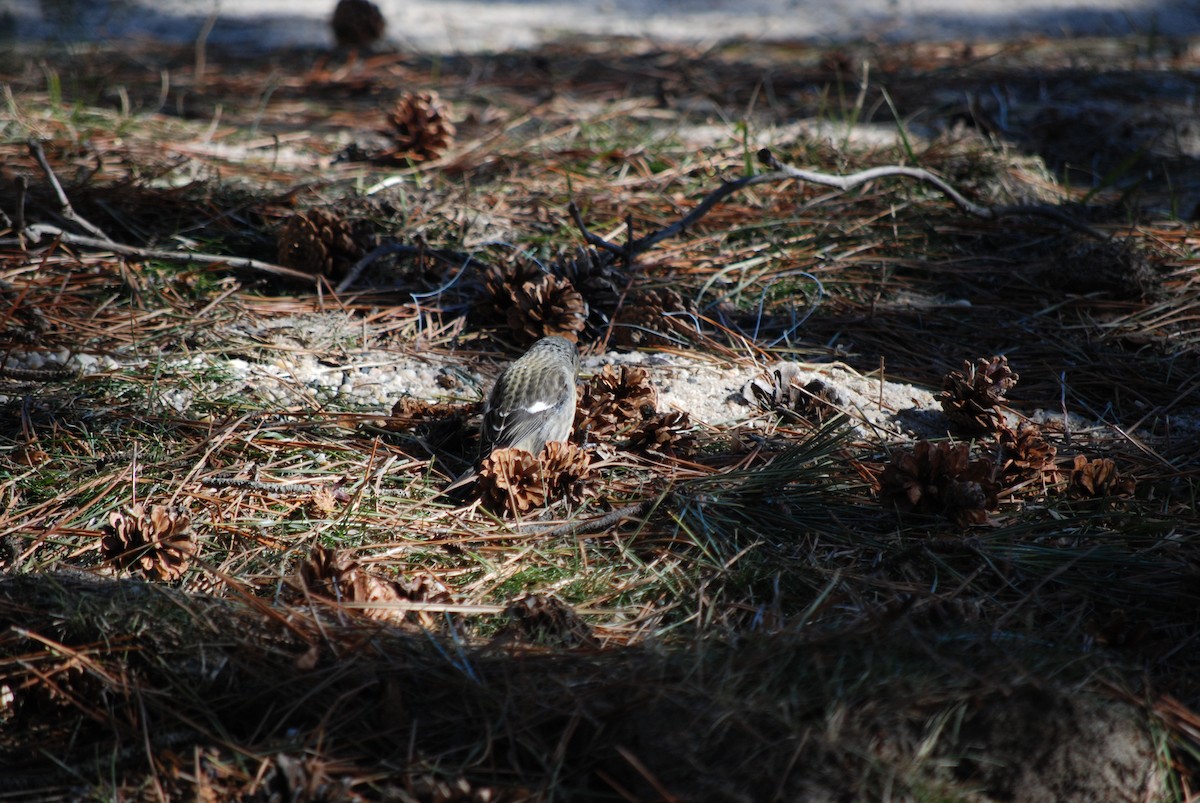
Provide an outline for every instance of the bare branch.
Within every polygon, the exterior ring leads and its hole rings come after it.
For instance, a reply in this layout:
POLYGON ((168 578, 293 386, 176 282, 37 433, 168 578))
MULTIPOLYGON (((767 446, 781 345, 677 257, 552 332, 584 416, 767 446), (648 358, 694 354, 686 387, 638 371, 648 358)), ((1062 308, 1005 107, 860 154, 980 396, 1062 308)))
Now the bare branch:
MULTIPOLYGON (((179 252, 144 248, 126 245, 109 240, 74 234, 47 224, 34 224, 23 231, 31 243, 39 243, 44 236, 49 236, 67 244, 82 246, 145 259, 157 259, 183 263, 224 264, 234 268, 255 270, 315 284, 324 277, 254 259, 194 252, 179 252)), ((24 245, 20 240, 0 240, 0 245, 24 245)))
POLYGON ((845 176, 834 175, 799 169, 780 162, 769 149, 763 148, 758 153, 759 160, 778 174, 803 181, 846 190, 873 180, 888 177, 900 177, 911 178, 934 186, 966 213, 987 220, 997 220, 1004 217, 1031 216, 1048 218, 1069 228, 1100 240, 1108 240, 1111 236, 1077 220, 1056 207, 1044 205, 1015 205, 987 206, 976 204, 968 199, 942 178, 927 170, 900 166, 888 166, 872 168, 845 176))
POLYGON ((74 223, 87 231, 91 234, 106 241, 111 241, 107 234, 74 210, 62 186, 48 161, 41 143, 35 139, 30 139, 27 144, 31 154, 35 159, 46 176, 59 201, 60 207, 60 213, 65 219, 74 223))

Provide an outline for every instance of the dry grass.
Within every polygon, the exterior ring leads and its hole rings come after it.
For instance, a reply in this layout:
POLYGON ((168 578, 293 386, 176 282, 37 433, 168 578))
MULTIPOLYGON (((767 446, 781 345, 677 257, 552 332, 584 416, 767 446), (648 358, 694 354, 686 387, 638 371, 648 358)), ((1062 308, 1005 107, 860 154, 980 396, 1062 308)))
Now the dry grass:
MULTIPOLYGON (((1152 147, 1049 137, 1114 82, 1125 91, 1194 83, 1186 55, 1106 42, 1074 47, 1072 63, 1038 43, 993 48, 669 50, 619 43, 428 63, 391 54, 344 66, 315 53, 291 54, 286 68, 214 53, 200 91, 185 53, 47 54, 40 68, 0 64, 9 91, 0 124, 4 179, 29 178, 28 222, 59 222, 57 204, 24 144, 39 137, 76 210, 121 242, 275 260, 278 224, 296 210, 323 205, 414 249, 378 262, 347 293, 223 267, 127 258, 53 242, 0 244, 1 448, 0 725, 1 798, 354 800, 695 799, 1113 800, 1194 798, 1200 749, 1200 530, 1197 463, 1196 232, 1184 213, 1186 148, 1163 153, 1162 118, 1152 147), (786 161, 834 172, 904 161, 938 171, 984 202, 1053 201, 1114 235, 1098 244, 1043 221, 974 222, 920 187, 884 181, 844 194, 792 183, 750 187, 625 272, 610 317, 642 290, 672 288, 689 304, 684 327, 664 322, 652 342, 663 352, 703 352, 752 372, 756 360, 801 359, 933 387, 965 360, 1005 353, 1021 378, 1007 399, 1010 417, 1031 417, 1058 454, 1045 469, 997 475, 997 502, 966 527, 949 516, 900 515, 878 502, 882 470, 913 441, 850 427, 857 410, 746 411, 736 426, 695 425, 675 448, 632 447, 627 433, 595 442, 585 497, 516 521, 458 505, 437 492, 470 461, 469 405, 480 397, 468 376, 513 354, 514 334, 491 309, 483 268, 554 257, 579 245, 565 208, 576 199, 591 229, 616 242, 673 223, 725 177, 743 174, 765 141, 786 161), (148 579, 102 552, 104 526, 135 502, 176 506, 190 515, 188 569, 177 582, 148 579), (329 160, 352 145, 375 147, 395 93, 435 88, 454 111, 458 140, 442 157, 419 165, 329 160), (447 364, 436 387, 449 419, 403 427, 361 387, 396 365, 447 364), (1111 459, 1125 483, 1088 498, 1074 456, 1111 459), (879 87, 887 87, 910 136, 872 141, 849 123, 894 123, 879 87), (1054 126, 1031 89, 1036 82, 1057 105, 1054 126), (997 84, 1009 88, 1004 116, 987 106, 997 84), (82 376, 32 376, 45 365, 80 368, 82 376), (278 369, 269 383, 242 371, 243 363, 278 369), (865 90, 855 83, 863 57, 873 64, 865 90)), ((613 341, 620 317, 584 331, 585 350, 613 341)), ((971 455, 996 462, 998 448, 988 435, 971 440, 971 455)))

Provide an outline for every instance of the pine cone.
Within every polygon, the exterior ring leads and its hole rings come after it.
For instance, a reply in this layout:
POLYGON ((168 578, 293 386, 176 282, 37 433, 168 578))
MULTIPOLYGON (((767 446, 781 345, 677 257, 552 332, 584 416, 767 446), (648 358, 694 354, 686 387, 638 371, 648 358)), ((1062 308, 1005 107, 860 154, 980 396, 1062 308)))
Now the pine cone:
POLYGON ((547 498, 547 490, 541 476, 541 462, 526 450, 506 448, 494 450, 480 462, 477 487, 483 506, 494 513, 517 516, 544 505, 547 498))
POLYGON ((794 362, 780 362, 765 374, 749 382, 742 388, 743 399, 764 411, 774 413, 786 420, 794 420, 799 417, 823 422, 836 413, 842 403, 835 389, 819 379, 813 379, 800 388, 800 369, 794 362))
POLYGON ((334 10, 330 23, 338 45, 345 48, 365 48, 373 44, 382 37, 386 28, 386 22, 379 8, 369 0, 339 0, 334 10))
POLYGON ((517 516, 563 498, 578 503, 585 493, 584 482, 590 471, 590 457, 579 447, 569 443, 549 442, 537 458, 522 449, 494 449, 480 464, 477 487, 482 504, 493 513, 517 516))
POLYGON ((576 504, 581 501, 586 491, 585 482, 590 473, 590 457, 581 447, 570 443, 551 441, 546 444, 539 458, 542 465, 541 470, 547 489, 548 497, 551 501, 564 498, 576 504))
POLYGON ((317 275, 338 278, 364 254, 364 247, 353 225, 335 214, 322 209, 313 209, 306 212, 295 214, 285 220, 277 236, 279 264, 317 275))
MULTIPOLYGON (((443 584, 429 574, 396 580, 382 577, 369 573, 344 552, 315 545, 308 560, 299 567, 298 578, 302 587, 309 593, 341 602, 369 603, 374 602, 391 603, 404 601, 413 602, 448 602, 451 596, 443 584)), ((414 619, 427 629, 435 626, 440 618, 425 611, 408 611, 387 607, 365 607, 358 610, 369 618, 397 623, 409 622, 414 619)))
POLYGON ((552 274, 570 282, 584 300, 588 314, 586 330, 588 338, 596 339, 609 330, 609 324, 628 285, 628 277, 620 267, 616 256, 606 251, 602 252, 592 248, 579 248, 569 253, 561 256, 552 263, 550 270, 552 274))
POLYGON ((969 444, 931 443, 922 439, 912 450, 896 454, 880 477, 880 499, 902 512, 943 515, 961 526, 984 523, 988 510, 997 508, 997 485, 992 479, 992 467, 987 461, 970 460, 969 444))
POLYGON ((397 102, 387 118, 393 129, 396 150, 391 157, 400 161, 423 161, 436 159, 449 148, 453 141, 456 131, 448 116, 448 110, 440 101, 436 92, 405 93, 397 102))
POLYGON ((1054 470, 1054 462, 1057 449, 1046 441, 1040 428, 1029 422, 1023 422, 1015 433, 1007 427, 1000 429, 998 444, 1000 455, 999 463, 1001 475, 1008 478, 1015 478, 1027 474, 1036 474, 1054 470))
POLYGON ((995 407, 1005 401, 1005 394, 1017 383, 1019 376, 1009 368, 1006 356, 996 356, 989 360, 979 358, 974 365, 969 362, 964 362, 962 371, 952 371, 943 378, 943 389, 938 398, 942 407, 953 426, 963 433, 980 433, 997 431, 1003 420, 995 407))
POLYGON ((393 406, 386 428, 393 431, 403 431, 422 426, 450 423, 461 423, 479 411, 480 404, 431 403, 407 395, 397 400, 393 406))
POLYGON ((574 608, 554 595, 525 593, 510 602, 504 611, 509 623, 501 636, 516 639, 520 641, 559 646, 575 646, 595 643, 592 628, 580 618, 574 608))
POLYGON ((583 329, 587 318, 587 306, 582 297, 567 281, 544 273, 536 281, 526 282, 518 287, 509 287, 510 297, 506 317, 509 327, 523 344, 530 343, 545 336, 560 335, 575 340, 583 329))
POLYGON ((673 287, 635 291, 617 311, 616 322, 612 331, 612 345, 625 348, 658 347, 677 344, 690 333, 694 333, 693 319, 690 314, 695 311, 673 287), (670 315, 666 313, 685 313, 682 315, 670 315))
POLYGON ((629 444, 631 449, 669 455, 683 454, 685 455, 694 453, 694 436, 689 432, 691 425, 689 415, 684 412, 672 412, 668 413, 655 413, 646 418, 630 433, 629 444))
POLYGON ((1083 455, 1075 455, 1067 492, 1068 498, 1084 502, 1131 496, 1136 488, 1135 480, 1121 476, 1113 460, 1106 458, 1089 459, 1083 455))
POLYGON ((611 436, 635 423, 643 420, 643 409, 648 407, 652 414, 657 405, 657 394, 645 369, 629 366, 606 366, 587 382, 577 407, 575 429, 577 433, 587 432, 591 437, 602 437, 611 436))
POLYGON ((181 508, 158 505, 146 506, 138 502, 123 512, 110 513, 109 524, 102 528, 101 556, 123 569, 134 569, 147 579, 170 581, 178 580, 188 568, 190 559, 198 550, 190 534, 190 517, 181 508))

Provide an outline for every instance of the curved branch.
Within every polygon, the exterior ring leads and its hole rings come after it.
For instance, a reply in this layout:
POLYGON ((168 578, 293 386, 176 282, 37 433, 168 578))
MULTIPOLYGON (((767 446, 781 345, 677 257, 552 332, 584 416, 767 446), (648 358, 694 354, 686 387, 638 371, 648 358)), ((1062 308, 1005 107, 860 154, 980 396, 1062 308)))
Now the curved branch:
POLYGON ((1022 204, 994 206, 985 206, 970 201, 945 180, 933 173, 924 169, 899 166, 887 166, 872 168, 844 176, 828 174, 796 168, 779 161, 769 149, 763 148, 758 153, 759 160, 778 174, 806 182, 847 190, 876 179, 895 176, 914 179, 935 187, 967 214, 987 220, 997 220, 1004 217, 1033 216, 1048 218, 1069 228, 1100 240, 1110 239, 1110 235, 1079 221, 1055 206, 1022 204))

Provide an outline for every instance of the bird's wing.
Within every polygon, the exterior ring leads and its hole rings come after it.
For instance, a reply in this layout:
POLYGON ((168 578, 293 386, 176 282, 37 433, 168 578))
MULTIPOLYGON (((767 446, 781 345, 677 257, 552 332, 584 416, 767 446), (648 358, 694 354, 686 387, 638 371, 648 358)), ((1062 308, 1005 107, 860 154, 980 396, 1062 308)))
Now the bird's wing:
MULTIPOLYGON (((549 370, 539 376, 537 384, 529 396, 532 401, 527 405, 503 410, 494 405, 486 414, 482 431, 481 456, 489 453, 492 449, 510 447, 532 437, 545 427, 546 421, 560 412, 566 404, 574 402, 574 382, 570 372, 563 370, 549 370)), ((506 391, 504 385, 508 378, 507 374, 501 376, 493 393, 493 398, 503 398, 506 391)))

